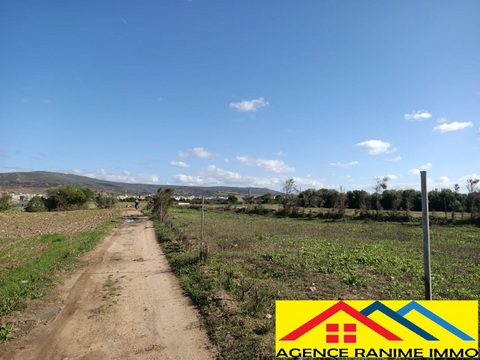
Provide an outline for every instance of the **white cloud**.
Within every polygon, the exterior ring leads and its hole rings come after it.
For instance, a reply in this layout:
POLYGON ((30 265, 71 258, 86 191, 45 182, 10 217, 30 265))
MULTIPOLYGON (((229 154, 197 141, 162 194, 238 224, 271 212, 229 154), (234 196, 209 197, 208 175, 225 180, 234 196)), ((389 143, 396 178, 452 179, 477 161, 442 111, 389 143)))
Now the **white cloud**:
POLYGON ((334 163, 330 163, 331 166, 336 167, 347 168, 358 165, 360 163, 357 161, 350 161, 352 162, 344 163, 338 162, 334 163))
POLYGON ((295 168, 288 166, 285 162, 281 160, 277 160, 273 159, 273 160, 257 158, 258 159, 253 159, 249 157, 245 156, 237 156, 236 159, 241 162, 247 165, 262 168, 268 171, 279 173, 289 173, 295 171, 295 168))
POLYGON ((450 186, 451 182, 449 178, 446 176, 439 176, 434 182, 439 185, 442 186, 450 186))
POLYGON ((181 158, 186 158, 190 155, 188 154, 190 153, 186 152, 179 151, 178 153, 178 157, 181 158))
POLYGON ((359 147, 363 147, 367 148, 369 154, 372 155, 377 155, 382 153, 391 152, 396 151, 396 149, 391 149, 393 150, 389 151, 389 149, 391 145, 390 143, 379 140, 370 140, 359 143, 355 145, 359 147))
POLYGON ((129 171, 124 171, 120 174, 113 174, 109 173, 104 169, 98 169, 93 172, 84 171, 79 169, 75 169, 71 172, 76 175, 86 176, 92 178, 103 180, 118 182, 130 183, 151 184, 159 184, 159 178, 157 175, 147 174, 141 174, 131 175, 129 171))
POLYGON ((427 163, 423 165, 422 165, 417 168, 411 169, 408 172, 409 174, 416 175, 420 174, 420 171, 423 171, 432 168, 433 165, 431 163, 427 163))
POLYGON ((197 175, 193 175, 178 174, 172 177, 176 182, 184 185, 197 186, 229 185, 238 186, 274 186, 279 180, 275 178, 245 177, 236 172, 226 170, 219 168, 214 165, 210 165, 201 170, 197 175))
POLYGON ((192 149, 193 154, 197 156, 198 157, 202 158, 206 158, 214 156, 214 154, 208 151, 202 147, 197 147, 192 149))
POLYGON ((433 128, 434 131, 438 130, 439 131, 443 133, 443 132, 447 132, 456 131, 469 127, 473 126, 473 124, 471 121, 467 122, 462 122, 454 121, 456 122, 448 123, 444 123, 440 125, 433 128))
POLYGON ((398 156, 397 157, 390 159, 386 159, 386 161, 394 162, 398 162, 402 160, 402 157, 398 156))
POLYGON ((423 120, 431 118, 433 116, 428 111, 422 110, 418 110, 420 111, 414 111, 413 113, 409 114, 404 114, 404 118, 408 120, 423 120))
POLYGON ((480 179, 480 175, 475 173, 472 174, 463 176, 459 179, 459 182, 464 183, 465 183, 470 179, 480 179))
POLYGON ((187 185, 208 186, 216 185, 231 184, 237 184, 241 182, 242 178, 239 173, 224 170, 219 168, 214 165, 210 165, 206 168, 202 169, 198 175, 190 175, 180 174, 173 176, 174 180, 179 183, 187 185))
POLYGON ((176 160, 172 161, 169 163, 173 166, 185 168, 187 168, 190 166, 186 163, 181 161, 174 161, 176 160))
POLYGON ((230 108, 236 110, 240 112, 255 112, 260 108, 269 106, 269 102, 267 101, 262 97, 259 97, 261 98, 251 100, 247 100, 239 102, 231 102, 229 105, 230 108))
MULTIPOLYGON (((211 186, 215 185, 220 186, 224 185, 233 186, 249 187, 250 186, 267 188, 281 190, 287 178, 286 176, 276 177, 267 177, 243 176, 239 173, 226 170, 219 168, 214 165, 210 165, 194 175, 179 174, 174 176, 173 178, 175 182, 183 185, 198 186, 211 186)), ((309 188, 320 188, 324 186, 323 181, 308 176, 304 178, 295 177, 293 178, 297 187, 304 189, 309 188)))
MULTIPOLYGON (((316 179, 309 176, 305 177, 293 177, 296 187, 300 190, 305 190, 309 188, 313 188, 318 189, 324 187, 325 187, 324 181, 320 179, 316 179)), ((284 181, 283 181, 281 185, 282 185, 283 188, 284 181)))
POLYGON ((390 174, 386 176, 388 179, 389 180, 397 180, 398 178, 398 176, 393 174, 390 174))

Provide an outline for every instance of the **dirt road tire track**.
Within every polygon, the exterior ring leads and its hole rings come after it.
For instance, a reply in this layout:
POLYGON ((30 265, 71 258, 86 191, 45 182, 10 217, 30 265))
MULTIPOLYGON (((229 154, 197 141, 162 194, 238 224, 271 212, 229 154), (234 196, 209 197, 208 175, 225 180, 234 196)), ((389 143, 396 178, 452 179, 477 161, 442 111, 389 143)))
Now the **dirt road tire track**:
MULTIPOLYGON (((59 299, 63 304, 57 316, 45 325, 38 325, 23 339, 17 342, 1 359, 37 360, 44 359, 162 359, 166 360, 184 358, 203 360, 215 359, 216 354, 208 339, 198 315, 188 299, 184 296, 177 280, 171 272, 167 261, 156 241, 152 221, 136 221, 119 226, 92 252, 88 255, 88 266, 74 276, 59 289, 59 299)), ((140 215, 135 210, 126 210, 126 215, 140 215)))

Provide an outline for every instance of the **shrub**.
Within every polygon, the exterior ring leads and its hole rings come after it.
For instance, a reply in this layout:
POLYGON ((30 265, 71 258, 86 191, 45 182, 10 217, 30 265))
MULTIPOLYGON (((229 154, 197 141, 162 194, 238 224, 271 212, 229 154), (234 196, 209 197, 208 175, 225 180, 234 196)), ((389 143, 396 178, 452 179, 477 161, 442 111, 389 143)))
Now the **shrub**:
POLYGON ((115 195, 112 193, 97 193, 94 199, 97 207, 102 209, 111 208, 117 203, 117 199, 115 195))
POLYGON ((46 203, 46 199, 40 196, 34 196, 28 203, 25 208, 25 211, 30 212, 43 212, 48 211, 48 209, 46 203))
POLYGON ((57 188, 48 190, 47 193, 47 198, 46 205, 49 210, 73 210, 86 208, 89 200, 93 197, 93 193, 90 189, 86 188, 78 188, 76 185, 70 184, 69 185, 61 186, 57 188))
POLYGON ((168 218, 168 208, 172 205, 173 201, 174 189, 172 188, 159 188, 156 195, 152 196, 152 210, 155 215, 159 220, 163 222, 167 222, 168 218))
POLYGON ((9 209, 12 205, 12 197, 9 193, 5 192, 0 196, 0 211, 4 211, 9 209))

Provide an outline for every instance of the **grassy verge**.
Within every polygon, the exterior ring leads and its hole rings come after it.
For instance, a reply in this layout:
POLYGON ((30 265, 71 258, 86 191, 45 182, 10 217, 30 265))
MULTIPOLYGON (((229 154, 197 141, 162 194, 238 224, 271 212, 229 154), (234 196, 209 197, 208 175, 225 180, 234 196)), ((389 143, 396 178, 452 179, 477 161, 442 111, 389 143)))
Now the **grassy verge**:
POLYGON ((78 262, 80 255, 93 249, 98 242, 105 237, 109 230, 118 222, 119 217, 106 222, 94 230, 73 233, 68 235, 58 234, 49 234, 31 238, 2 240, 2 245, 0 253, 0 261, 2 265, 0 269, 0 342, 8 340, 12 335, 12 326, 5 321, 6 317, 25 308, 30 300, 37 299, 45 295, 58 283, 59 275, 62 271, 73 269, 78 262))
MULTIPOLYGON (((209 211, 205 213, 205 237, 209 250, 205 265, 199 261, 200 211, 187 209, 172 209, 173 227, 157 224, 157 233, 173 269, 185 290, 202 312, 212 341, 220 347, 221 359, 272 358, 274 351, 275 313, 275 299, 420 299, 424 297, 423 278, 422 228, 420 224, 366 221, 337 221, 313 219, 290 219, 209 211)), ((431 227, 433 290, 434 299, 480 299, 480 238, 477 226, 438 226, 431 227)))

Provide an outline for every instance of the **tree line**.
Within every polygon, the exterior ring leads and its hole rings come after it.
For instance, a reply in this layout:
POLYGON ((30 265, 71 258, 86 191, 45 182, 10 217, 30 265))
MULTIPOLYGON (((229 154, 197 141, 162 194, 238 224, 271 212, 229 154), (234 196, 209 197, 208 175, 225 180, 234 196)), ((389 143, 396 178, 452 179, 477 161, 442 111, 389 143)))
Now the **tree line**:
MULTIPOLYGON (((327 209, 327 216, 339 218, 345 217, 347 209, 353 209, 356 217, 380 217, 386 213, 392 217, 403 217, 410 218, 412 212, 422 211, 421 192, 413 189, 397 190, 387 188, 388 178, 376 178, 372 193, 362 190, 347 191, 332 189, 309 189, 299 192, 293 179, 287 179, 283 187, 283 194, 275 196, 269 193, 259 197, 246 199, 246 203, 255 204, 256 212, 266 212, 260 206, 264 204, 279 204, 283 207, 281 213, 286 216, 312 214, 312 208, 327 209)), ((82 188, 70 184, 47 190, 46 196, 35 196, 25 205, 25 210, 29 212, 74 210, 87 208, 89 202, 93 201, 98 208, 109 208, 115 205, 117 198, 114 193, 99 192, 95 193, 90 188, 82 188)), ((463 220, 468 219, 472 222, 480 222, 480 193, 478 187, 480 179, 471 178, 466 181, 467 194, 460 192, 460 185, 456 183, 453 189, 437 189, 429 191, 428 196, 430 212, 444 213, 445 220, 463 220)), ((173 194, 173 189, 161 189, 149 200, 149 205, 153 207, 159 218, 166 217, 166 207, 171 205, 173 194)), ((0 197, 0 211, 6 210, 12 206, 11 194, 3 193, 0 197)), ((229 197, 228 203, 235 203, 238 199, 233 195, 229 197)))
MULTIPOLYGON (((269 193, 255 199, 250 199, 249 203, 264 204, 281 204, 283 215, 298 215, 300 210, 303 214, 310 209, 314 208, 329 209, 328 214, 337 217, 344 217, 347 209, 353 209, 356 216, 363 217, 379 216, 386 213, 392 216, 399 216, 410 217, 412 212, 422 210, 421 191, 411 189, 401 190, 387 189, 388 178, 376 178, 372 193, 362 190, 347 191, 332 189, 309 189, 299 192, 293 179, 289 179, 285 182, 282 195, 274 196, 269 193)), ((472 221, 480 221, 480 193, 478 189, 479 179, 472 178, 467 180, 466 188, 468 193, 461 193, 459 184, 455 184, 454 189, 437 189, 428 191, 429 211, 444 214, 445 219, 455 220, 468 218, 472 221)))
MULTIPOLYGON (((114 193, 102 192, 95 192, 88 188, 83 188, 70 184, 47 190, 46 196, 35 196, 29 200, 25 207, 25 211, 30 212, 59 211, 63 211, 84 209, 88 208, 90 202, 94 202, 97 208, 111 208, 116 204, 117 198, 114 193)), ((0 211, 8 210, 13 204, 11 195, 7 193, 3 193, 0 198, 0 211)))

